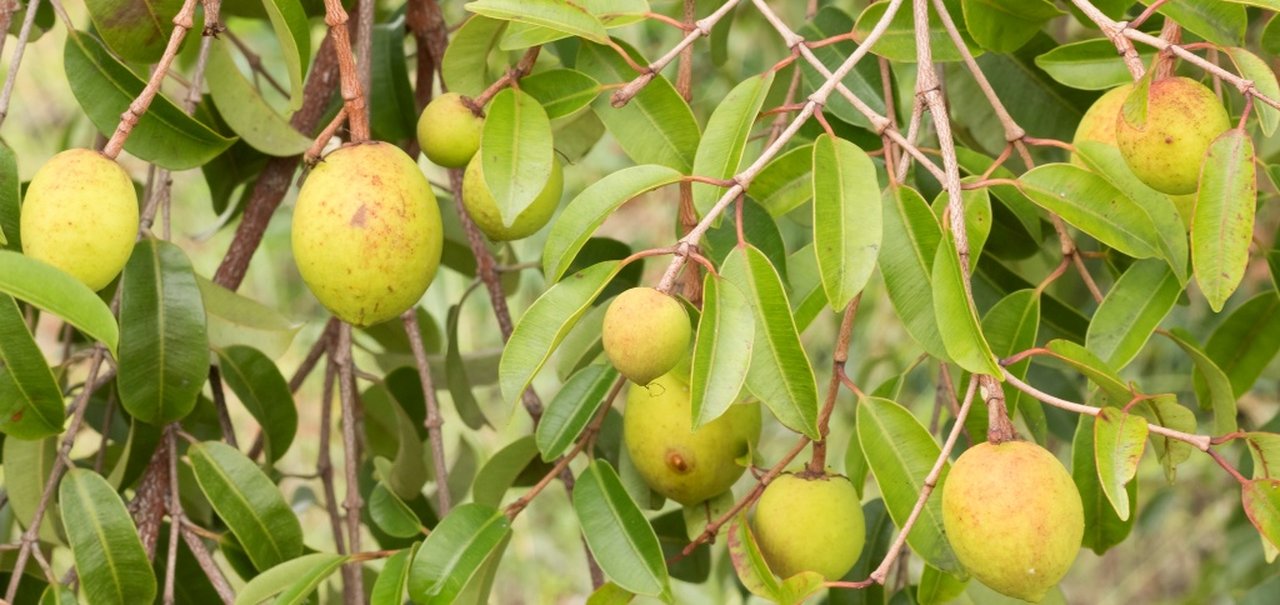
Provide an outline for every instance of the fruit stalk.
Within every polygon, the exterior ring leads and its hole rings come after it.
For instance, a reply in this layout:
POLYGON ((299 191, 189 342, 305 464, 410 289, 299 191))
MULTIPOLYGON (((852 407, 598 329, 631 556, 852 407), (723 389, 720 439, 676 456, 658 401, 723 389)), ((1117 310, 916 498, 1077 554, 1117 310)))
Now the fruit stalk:
POLYGON ((366 102, 351 44, 350 36, 346 25, 349 17, 340 0, 325 0, 325 21, 334 42, 334 49, 337 55, 340 78, 340 88, 348 118, 350 142, 356 143, 368 140, 370 135, 366 102))

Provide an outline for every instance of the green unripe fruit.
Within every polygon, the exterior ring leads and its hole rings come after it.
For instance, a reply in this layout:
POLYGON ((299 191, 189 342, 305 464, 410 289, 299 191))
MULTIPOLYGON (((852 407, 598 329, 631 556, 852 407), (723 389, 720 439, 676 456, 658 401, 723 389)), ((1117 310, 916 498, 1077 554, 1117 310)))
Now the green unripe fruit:
POLYGON ((20 228, 23 250, 26 255, 49 264, 73 276, 95 291, 107 286, 121 271, 132 252, 139 227, 138 201, 132 181, 119 164, 98 152, 86 149, 71 149, 57 154, 39 169, 28 186, 20 213, 20 228))
POLYGON ((959 561, 978 581, 1003 594, 1037 603, 1069 570, 1077 555, 1083 534, 1083 513, 1080 495, 1071 477, 1060 462, 1048 451, 1032 443, 1010 441, 997 445, 983 443, 970 448, 954 464, 943 485, 942 506, 945 531, 959 561))
POLYGON ((631 385, 624 414, 624 439, 628 452, 640 475, 654 491, 684 505, 696 504, 728 490, 746 470, 736 459, 749 453, 759 438, 761 427, 761 413, 757 402, 734 404, 721 416, 693 431, 691 420, 691 402, 689 386, 683 377, 667 373, 646 386, 631 385))
POLYGON ((643 385, 672 370, 687 352, 692 334, 689 316, 683 305, 675 298, 652 288, 636 287, 623 292, 613 300, 606 311, 602 328, 603 348, 612 365, 624 376, 636 384, 643 385))
POLYGON ((1122 110, 1117 116, 1116 138, 1119 149, 1130 168, 1145 184, 1165 193, 1179 195, 1192 193, 1197 189, 1202 161, 1212 141, 1231 127, 1228 115, 1213 91, 1192 79, 1173 77, 1152 82, 1150 87, 1146 120, 1141 129, 1127 120, 1122 110))
POLYGON ((338 318, 357 326, 369 326, 397 316, 416 304, 434 277, 442 254, 442 226, 436 199, 417 164, 396 146, 381 142, 367 142, 338 148, 323 159, 309 174, 298 195, 292 223, 292 247, 300 274, 317 299, 338 318))
POLYGON ((431 162, 446 168, 461 168, 467 165, 480 146, 484 120, 463 103, 461 94, 447 93, 432 100, 424 109, 417 123, 417 136, 421 149, 431 162))
MULTIPOLYGON (((1078 146, 1084 142, 1095 142, 1117 147, 1116 136, 1117 118, 1126 99, 1133 88, 1133 84, 1125 84, 1112 89, 1097 99, 1086 112, 1079 123, 1072 141, 1073 146, 1078 146)), ((1084 167, 1083 162, 1072 152, 1071 159, 1072 163, 1084 167)))
POLYGON ((829 581, 844 577, 858 560, 865 542, 865 522, 859 498, 853 484, 844 476, 832 475, 811 478, 785 473, 776 478, 763 492, 756 506, 754 526, 756 540, 771 570, 783 579, 805 571, 817 572, 829 581))
POLYGON ((548 180, 543 189, 526 209, 518 215, 510 227, 504 224, 494 198, 484 180, 481 156, 477 155, 466 167, 463 184, 463 200, 468 213, 480 229, 493 241, 508 241, 521 239, 535 233, 548 223, 559 203, 563 188, 563 175, 559 161, 554 158, 548 180))

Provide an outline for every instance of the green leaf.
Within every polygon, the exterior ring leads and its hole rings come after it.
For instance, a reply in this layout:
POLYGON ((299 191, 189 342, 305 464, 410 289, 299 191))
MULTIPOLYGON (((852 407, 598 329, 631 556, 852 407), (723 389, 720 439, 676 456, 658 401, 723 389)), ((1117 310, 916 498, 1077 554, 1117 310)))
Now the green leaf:
POLYGON ((370 518, 375 525, 384 532, 391 536, 399 538, 411 538, 421 536, 423 528, 420 520, 410 507, 383 481, 379 481, 374 487, 369 496, 368 509, 370 518))
POLYGON ((59 490, 59 507, 85 600, 90 605, 107 605, 151 602, 156 596, 156 579, 132 519, 119 496, 100 475, 85 469, 71 469, 62 479, 59 490))
POLYGON ((940 226, 926 202, 916 191, 907 186, 886 189, 882 198, 883 205, 884 235, 878 262, 890 300, 909 334, 931 355, 940 359, 948 358, 937 324, 933 307, 932 278, 933 265, 942 235, 940 226))
MULTIPOLYGON (((993 222, 992 210, 988 188, 962 190, 962 201, 964 210, 966 231, 970 253, 969 271, 973 270, 982 253, 991 231, 993 222)), ((949 200, 949 194, 943 190, 934 199, 931 208, 940 225, 943 223, 949 200)), ((972 183, 978 180, 973 177, 962 179, 962 183, 972 183)))
POLYGON ((231 42, 221 39, 215 39, 211 46, 205 73, 212 99, 218 113, 231 129, 252 147, 269 155, 285 157, 301 154, 311 146, 311 139, 294 129, 287 119, 279 114, 261 95, 256 87, 239 70, 232 55, 231 42))
POLYGON ((149 64, 158 62, 165 50, 174 27, 172 21, 183 4, 178 0, 86 0, 85 5, 96 31, 110 49, 122 58, 135 63, 149 64))
POLYGON ((329 553, 312 553, 283 562, 264 571, 250 580, 236 595, 235 605, 257 605, 275 596, 273 603, 280 605, 299 605, 308 601, 308 597, 318 588, 321 583, 343 565, 350 557, 329 553))
POLYGON ((292 320, 273 308, 225 288, 197 274, 196 281, 203 300, 206 313, 209 343, 212 348, 229 348, 236 345, 250 345, 271 358, 278 358, 284 355, 298 332, 304 324, 292 320))
MULTIPOLYGON (((1035 346, 1040 326, 1041 303, 1039 294, 1034 289, 1022 289, 1014 292, 1001 299, 988 310, 982 321, 982 329, 994 354, 1002 359, 1035 346)), ((1023 406, 1039 406, 1038 402, 1024 395, 1019 390, 1006 390, 1006 404, 1011 414, 1023 406)), ((1024 359, 1005 368, 1018 379, 1025 379, 1031 359, 1024 359)), ((1042 432, 1036 435, 1038 441, 1045 436, 1042 432)), ((1033 434, 1037 427, 1032 426, 1033 434)))
POLYGON ((1249 432, 1245 434, 1245 438, 1253 465, 1252 478, 1280 478, 1280 434, 1261 432, 1249 432))
MULTIPOLYGON (((858 439, 892 519, 898 527, 902 527, 913 508, 927 476, 940 453, 940 448, 926 429, 904 408, 891 400, 875 397, 859 398, 856 415, 858 439)), ((929 498, 906 539, 912 550, 932 566, 949 573, 964 573, 945 537, 940 498, 929 498)), ((944 486, 949 467, 946 463, 936 485, 939 490, 944 486)))
MULTIPOLYGON (((1157 11, 1176 22, 1187 30, 1203 38, 1220 46, 1239 46, 1243 44, 1247 23, 1247 16, 1244 6, 1216 0, 1177 0, 1160 5, 1157 11)), ((1141 0, 1146 5, 1152 4, 1153 0, 1141 0)))
POLYGON ((307 15, 299 0, 262 0, 262 4, 273 28, 288 74, 290 86, 289 99, 289 109, 294 112, 302 106, 304 89, 303 76, 311 58, 311 43, 309 25, 307 15))
POLYGON ((1214 360, 1205 353, 1191 335, 1183 329, 1176 328, 1164 334, 1181 348, 1192 360, 1195 367, 1196 396, 1201 408, 1213 410, 1214 420, 1214 434, 1225 434, 1238 431, 1236 398, 1230 381, 1214 360))
POLYGON ((188 448, 188 454, 195 477, 201 490, 214 510, 243 547, 247 556, 257 570, 263 571, 296 557, 302 552, 303 540, 302 530, 299 522, 278 488, 253 461, 225 443, 211 441, 193 444, 188 448))
POLYGON ((542 105, 549 119, 554 120, 574 115, 591 104, 601 90, 599 82, 581 72, 570 69, 553 69, 528 76, 520 80, 520 89, 534 98, 542 105))
POLYGON ((111 353, 115 354, 119 338, 119 330, 115 318, 107 304, 79 280, 49 265, 10 250, 0 250, 0 292, 29 303, 42 310, 57 315, 88 336, 103 343, 111 353))
POLYGON ((521 213, 525 211, 546 186, 554 159, 550 122, 546 113, 535 99, 522 91, 508 88, 497 94, 490 103, 484 123, 480 153, 485 183, 493 197, 503 224, 509 227, 521 213))
POLYGON ((549 462, 564 454, 577 439, 603 403, 608 392, 618 376, 617 371, 607 364, 593 364, 575 372, 564 384, 547 406, 535 432, 537 449, 540 453, 543 461, 549 462))
MULTIPOLYGON (((691 172, 700 138, 700 130, 689 106, 669 82, 662 75, 657 75, 628 104, 620 108, 611 107, 610 95, 601 95, 592 104, 593 109, 627 155, 638 164, 658 164, 670 167, 684 174, 691 172)), ((576 67, 599 82, 616 82, 629 80, 635 76, 634 70, 610 48, 584 42, 580 47, 576 67)), ((646 61, 636 53, 629 51, 641 64, 646 61)))
POLYGON ((298 417, 291 391, 286 381, 273 361, 262 353, 248 346, 237 345, 216 351, 222 378, 259 423, 263 432, 266 459, 270 464, 280 459, 292 444, 297 429, 298 417))
MULTIPOLYGON (((1240 75, 1253 83, 1258 92, 1272 99, 1280 98, 1280 86, 1275 73, 1264 60, 1246 49, 1237 47, 1232 47, 1225 50, 1235 64, 1240 75)), ((1270 137, 1275 131, 1280 122, 1280 110, 1258 101, 1254 106, 1254 110, 1257 114, 1260 127, 1265 136, 1270 137)))
MULTIPOLYGON (((720 179, 730 179, 736 174, 757 117, 773 83, 773 71, 767 71, 763 74, 743 80, 718 102, 697 147, 691 174, 720 179)), ((696 182, 692 184, 694 206, 700 215, 705 215, 723 195, 727 188, 696 182)))
POLYGON ((384 383, 371 386, 362 395, 367 419, 365 423, 367 440, 382 439, 381 447, 375 445, 371 449, 381 455, 395 458, 380 476, 402 499, 412 500, 418 497, 430 474, 419 431, 425 432, 422 422, 425 408, 422 397, 422 388, 415 371, 406 367, 390 374, 384 383), (395 388, 397 380, 402 376, 410 377, 405 388, 395 388), (375 426, 382 432, 380 437, 369 436, 375 426), (409 417, 410 409, 418 411, 416 419, 409 417), (394 445, 388 442, 394 437, 394 445))
POLYGON ((726 280, 719 280, 708 273, 704 278, 702 312, 699 317, 693 353, 690 383, 692 426, 695 430, 708 422, 720 417, 739 397, 748 377, 756 336, 756 324, 751 305, 738 287, 726 280))
POLYGON ((947 232, 937 249, 932 271, 934 307, 938 328, 950 359, 964 369, 977 374, 988 374, 1002 380, 1001 369, 982 331, 982 327, 976 311, 966 291, 964 270, 951 234, 947 232))
MULTIPOLYGON (((51 436, 41 440, 27 440, 9 437, 3 441, 3 460, 5 464, 5 486, 13 516, 18 522, 19 527, 26 529, 30 526, 57 458, 59 438, 51 436)), ((58 543, 62 541, 57 532, 61 527, 59 510, 56 504, 57 494, 56 490, 51 496, 52 500, 47 508, 38 535, 43 542, 58 543)))
POLYGON ((962 0, 964 23, 976 42, 992 51, 1009 53, 1015 51, 1028 41, 1050 20, 1065 13, 1046 0, 962 0))
POLYGON ((477 15, 469 17, 452 36, 441 63, 441 74, 450 91, 469 96, 477 96, 494 80, 490 76, 488 59, 492 51, 497 44, 503 32, 507 29, 509 22, 477 15))
POLYGON ((477 430, 490 423, 475 398, 464 360, 461 354, 458 333, 460 306, 455 304, 449 308, 446 323, 447 344, 445 362, 445 378, 452 402, 460 417, 469 429, 477 430))
POLYGON ((917 602, 921 605, 943 605, 951 602, 962 594, 969 580, 944 572, 926 564, 922 571, 920 580, 917 590, 917 602))
POLYGON ((475 0, 464 5, 465 10, 492 18, 539 26, 602 44, 607 42, 607 35, 603 24, 594 15, 575 3, 553 0, 475 0))
POLYGON ((409 547, 401 550, 387 559, 382 571, 374 583, 370 597, 370 605, 402 605, 406 602, 405 593, 409 579, 410 565, 422 542, 416 542, 409 547))
POLYGON ((762 169, 752 181, 747 195, 757 202, 774 217, 781 217, 810 199, 813 193, 812 181, 813 151, 812 145, 802 145, 778 155, 762 169))
POLYGON ((746 513, 742 512, 735 517, 728 530, 728 546, 732 564, 742 584, 752 593, 766 598, 776 603, 790 604, 803 602, 807 596, 821 588, 824 580, 820 574, 810 571, 802 572, 781 582, 769 567, 756 541, 746 518, 746 513))
MULTIPOLYGON (((912 63, 917 62, 913 12, 911 5, 903 3, 882 36, 875 43, 872 53, 892 61, 912 63)), ((937 62, 961 61, 962 57, 938 19, 934 10, 930 8, 928 34, 933 60, 937 62)), ((880 2, 868 5, 858 17, 852 36, 860 44, 865 41, 875 26, 884 16, 888 3, 880 2)), ((956 22, 966 46, 972 55, 979 56, 983 52, 969 36, 962 23, 956 22)), ((946 5, 951 16, 962 15, 958 0, 947 0, 946 5)))
POLYGON ((374 139, 389 141, 401 141, 407 139, 416 139, 416 126, 419 116, 415 102, 413 88, 409 78, 404 42, 405 28, 402 22, 376 24, 373 29, 372 60, 374 67, 371 75, 372 79, 367 99, 372 109, 370 116, 370 128, 374 139))
POLYGON ((839 313, 864 288, 874 269, 880 248, 882 233, 882 209, 875 166, 865 152, 852 143, 823 134, 814 143, 812 172, 814 247, 828 300, 832 308, 839 313))
POLYGON ((179 247, 166 241, 144 238, 135 247, 121 278, 122 295, 120 304, 121 336, 117 385, 122 406, 134 417, 154 425, 160 425, 183 418, 192 410, 208 374, 209 358, 204 306, 189 259, 179 247))
POLYGON ((596 229, 623 204, 636 196, 680 180, 682 175, 672 168, 658 165, 643 165, 630 167, 611 173, 587 187, 570 202, 552 224, 542 254, 543 272, 549 282, 559 281, 596 229))
POLYGON ((534 435, 525 435, 510 443, 497 452, 487 461, 475 477, 472 487, 472 498, 475 503, 487 506, 497 507, 501 502, 507 490, 513 486, 526 467, 538 457, 538 450, 534 435))
POLYGON ((1088 329, 1085 343, 1087 348, 1113 368, 1123 368, 1136 357, 1165 316, 1172 310, 1182 292, 1182 287, 1165 262, 1153 259, 1136 261, 1115 283, 1095 312, 1088 329))
MULTIPOLYGON (((879 68, 875 61, 860 61, 840 82, 868 107, 879 114, 886 115, 883 91, 883 82, 879 68)), ((796 31, 808 41, 821 40, 840 35, 847 35, 854 27, 854 21, 845 11, 832 4, 821 8, 811 20, 796 31)), ((831 94, 821 110, 852 125, 869 130, 873 130, 869 119, 841 94, 831 94)), ((823 45, 812 49, 813 55, 833 74, 860 46, 852 40, 843 40, 836 43, 823 45)), ((826 77, 805 60, 800 65, 803 83, 809 90, 816 90, 825 83, 826 77)))
POLYGON ((504 400, 515 403, 563 338, 586 311, 619 269, 618 261, 605 261, 591 266, 568 277, 552 286, 535 301, 520 319, 503 351, 499 367, 499 380, 504 400))
MULTIPOLYGON (((1060 83, 1073 88, 1087 90, 1104 90, 1132 82, 1132 76, 1112 42, 1105 38, 1094 38, 1053 47, 1051 51, 1035 56, 1035 64, 1060 83)), ((1137 50, 1144 64, 1150 64, 1156 50, 1138 44, 1137 50)))
POLYGON ((590 594, 586 601, 586 605, 626 605, 632 601, 636 595, 620 587, 616 584, 612 582, 607 582, 590 594))
POLYGON ((1275 291, 1268 290, 1258 294, 1230 312, 1224 321, 1214 330, 1204 349, 1207 356, 1215 361, 1231 382, 1234 397, 1238 398, 1250 390, 1280 349, 1280 298, 1275 291))
POLYGON ((1216 312, 1222 311, 1226 301, 1239 285, 1244 275, 1248 261, 1248 249, 1252 239, 1257 192, 1253 142, 1249 135, 1241 129, 1233 129, 1218 137, 1210 146, 1203 163, 1192 225, 1191 246, 1192 262, 1197 281, 1212 309, 1216 312))
POLYGON ((1263 537, 1272 547, 1280 548, 1280 480, 1272 479, 1256 479, 1245 483, 1242 487, 1242 501, 1247 516, 1263 537))
MULTIPOLYGON (((108 135, 114 132, 122 114, 142 91, 146 84, 110 54, 94 36, 73 30, 67 37, 63 59, 67 80, 75 97, 89 118, 101 133, 108 135)), ((125 150, 141 159, 173 171, 185 170, 203 165, 229 147, 236 139, 221 136, 207 125, 188 115, 162 94, 157 94, 147 111, 139 120, 125 146, 125 150)))
POLYGON ((22 313, 14 299, 0 293, 0 431, 15 439, 35 440, 61 433, 65 415, 62 392, 40 349, 28 329, 22 313))
POLYGON ((21 181, 18 171, 17 156, 8 145, 0 140, 0 248, 21 252, 20 221, 21 181))
MULTIPOLYGON (((1195 415, 1188 409, 1180 405, 1175 396, 1166 394, 1156 396, 1141 402, 1133 408, 1132 412, 1146 418, 1149 423, 1184 432, 1195 433, 1197 426, 1195 415)), ((1193 448, 1189 443, 1152 433, 1149 436, 1157 456, 1161 463, 1168 481, 1172 484, 1176 477, 1176 467, 1190 457, 1193 448)))
POLYGON ((1045 346, 1056 358, 1064 362, 1082 374, 1099 387, 1108 399, 1105 403, 1115 406, 1122 406, 1131 399, 1132 394, 1126 383, 1119 378, 1115 370, 1083 346, 1069 340, 1057 339, 1048 342, 1045 346))
MULTIPOLYGON (((1130 515, 1128 519, 1122 519, 1110 504, 1100 482, 1094 444, 1094 417, 1080 416, 1074 435, 1072 445, 1071 474, 1082 499, 1085 525, 1082 545, 1101 555, 1112 547, 1124 541, 1132 529, 1137 515, 1130 515)), ((1126 502, 1136 502, 1138 481, 1131 481, 1125 486, 1126 502)))
POLYGON ((1056 163, 1039 166, 1019 177, 1024 193, 1037 204, 1103 243, 1123 253, 1136 258, 1147 258, 1159 255, 1158 234, 1146 212, 1104 179, 1079 167, 1069 164, 1056 163))
POLYGON ((1115 408, 1103 408, 1096 417, 1094 428, 1094 443, 1098 475, 1103 492, 1114 507, 1120 519, 1129 520, 1131 504, 1123 486, 1135 477, 1148 434, 1148 423, 1146 419, 1115 408))
POLYGON ((504 546, 510 533, 510 520, 495 508, 468 502, 452 510, 432 531, 413 558, 408 582, 410 599, 422 605, 445 605, 451 603, 490 556, 504 546))
POLYGON ((631 500, 616 473, 607 461, 596 459, 578 478, 572 496, 574 509, 586 541, 601 568, 611 580, 626 590, 639 594, 668 597, 669 590, 667 570, 656 535, 636 504, 631 500))
POLYGON ((816 381, 811 364, 801 345, 786 293, 777 272, 764 254, 749 244, 744 248, 735 248, 723 264, 721 275, 728 283, 737 287, 746 298, 755 318, 755 333, 750 366, 746 379, 747 389, 766 404, 782 424, 797 432, 816 438, 818 434, 816 381))

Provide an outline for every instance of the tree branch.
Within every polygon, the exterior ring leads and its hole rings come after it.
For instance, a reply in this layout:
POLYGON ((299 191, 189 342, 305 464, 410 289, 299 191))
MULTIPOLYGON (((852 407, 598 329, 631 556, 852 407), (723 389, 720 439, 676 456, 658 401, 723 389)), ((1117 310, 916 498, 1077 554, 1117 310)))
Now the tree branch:
MULTIPOLYGON (((343 503, 347 527, 348 552, 359 552, 361 548, 361 526, 360 511, 363 505, 358 482, 358 473, 360 457, 359 444, 356 434, 356 411, 357 405, 354 378, 354 364, 352 358, 351 326, 343 322, 339 327, 336 348, 331 355, 338 368, 342 416, 342 428, 344 447, 344 469, 346 481, 346 495, 343 503)), ((347 603, 359 603, 363 601, 363 581, 361 565, 357 562, 345 564, 343 569, 345 598, 347 603)))
POLYGON ((417 307, 412 307, 402 315, 403 325, 411 346, 423 392, 426 409, 426 414, 424 424, 427 430, 433 459, 439 514, 442 518, 451 510, 451 499, 448 484, 448 470, 445 458, 442 430, 443 420, 440 413, 430 369, 417 318, 417 307))

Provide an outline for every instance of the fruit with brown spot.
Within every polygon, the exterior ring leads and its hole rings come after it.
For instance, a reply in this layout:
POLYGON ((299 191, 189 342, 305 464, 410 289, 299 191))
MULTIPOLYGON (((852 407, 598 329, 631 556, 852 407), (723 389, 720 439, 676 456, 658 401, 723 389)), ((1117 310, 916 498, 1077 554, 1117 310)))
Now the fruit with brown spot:
POLYGON ((469 215, 491 241, 509 241, 521 239, 533 234, 547 224, 558 205, 563 191, 563 175, 559 160, 553 158, 551 171, 544 187, 526 209, 520 213, 510 225, 504 224, 496 200, 485 182, 481 156, 477 154, 468 165, 464 175, 463 188, 463 201, 469 215))
POLYGON ((396 146, 382 142, 368 142, 345 146, 333 151, 311 170, 298 195, 292 223, 292 248, 300 274, 317 299, 338 318, 357 326, 367 326, 394 318, 417 303, 431 282, 438 267, 442 250, 442 225, 436 198, 416 163, 396 146))
POLYGON ((96 151, 85 149, 71 149, 57 154, 38 170, 27 188, 20 214, 20 230, 23 250, 26 255, 54 266, 72 275, 96 292, 107 285, 121 272, 133 249, 139 226, 139 213, 137 196, 131 179, 118 163, 96 151))
POLYGON ((692 332, 689 316, 682 303, 673 297, 648 287, 635 287, 621 293, 609 305, 603 321, 602 332, 603 348, 612 365, 624 376, 636 384, 643 385, 668 372, 687 354, 692 332))
POLYGON ((624 439, 628 453, 640 475, 654 491, 686 506, 696 504, 728 490, 746 469, 737 459, 749 453, 758 441, 761 429, 761 413, 757 402, 735 403, 720 417, 692 431, 690 390, 685 377, 670 373, 659 377, 647 386, 633 384, 630 388, 624 413, 624 439))
POLYGON ((1202 161, 1212 141, 1231 127, 1227 112, 1213 91, 1196 81, 1181 76, 1151 82, 1145 121, 1141 124, 1130 123, 1122 109, 1116 117, 1116 140, 1122 155, 1132 171, 1146 184, 1159 191, 1175 195, 1189 194, 1197 190, 1202 161))
POLYGON ((435 98, 425 107, 417 123, 417 136, 421 149, 431 162, 446 168, 464 168, 476 153, 481 143, 484 119, 473 112, 463 101, 462 95, 455 93, 446 93, 435 98))
POLYGON ((943 485, 942 503, 943 519, 947 537, 960 563, 983 584, 1005 595, 1038 603, 1050 588, 1056 585, 1069 570, 1077 555, 1083 534, 1083 510, 1080 495, 1071 477, 1057 458, 1040 446, 1022 441, 1011 441, 996 445, 984 443, 970 448, 953 465, 943 485))
POLYGON ((859 498, 853 484, 845 476, 828 474, 817 478, 785 473, 769 484, 758 501, 753 525, 757 542, 771 570, 784 579, 805 571, 817 572, 828 580, 837 580, 844 576, 858 560, 865 542, 865 523, 859 498))

